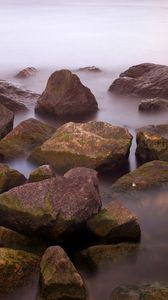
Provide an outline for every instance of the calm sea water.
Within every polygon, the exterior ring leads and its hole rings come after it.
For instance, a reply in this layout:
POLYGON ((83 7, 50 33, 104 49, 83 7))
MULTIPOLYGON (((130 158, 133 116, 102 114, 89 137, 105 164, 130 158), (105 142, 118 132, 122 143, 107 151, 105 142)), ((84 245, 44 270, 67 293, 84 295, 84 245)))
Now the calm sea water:
MULTIPOLYGON (((95 0, 89 1, 25 0, 0 0, 0 34, 1 38, 0 55, 0 78, 9 80, 23 87, 41 93, 45 87, 49 75, 55 70, 65 68, 75 71, 77 68, 89 65, 95 65, 101 69, 102 73, 87 73, 77 72, 82 82, 90 88, 95 95, 99 104, 99 112, 92 118, 127 127, 135 137, 135 128, 149 124, 157 124, 166 123, 168 119, 168 113, 154 114, 143 114, 138 112, 138 101, 121 98, 116 98, 107 92, 109 85, 120 73, 132 65, 144 62, 151 62, 163 64, 168 64, 168 0, 95 0), (19 70, 28 66, 35 66, 38 70, 37 75, 27 80, 16 80, 15 75, 19 70)), ((137 252, 136 261, 133 256, 132 261, 125 261, 122 265, 110 264, 107 268, 101 269, 94 275, 85 274, 89 295, 89 300, 107 300, 113 288, 120 284, 157 280, 166 282, 168 278, 168 263, 167 259, 168 239, 168 193, 161 192, 157 195, 149 195, 136 201, 132 200, 124 202, 126 206, 133 210, 138 216, 142 230, 142 238, 141 245, 146 250, 137 252)), ((37 288, 37 282, 33 281, 29 287, 19 289, 15 295, 0 296, 4 300, 35 300, 37 288)), ((25 157, 11 162, 9 164, 27 175, 34 166, 26 162, 25 157)), ((108 191, 113 181, 114 174, 101 176, 100 182, 102 191, 108 191)), ((136 169, 135 151, 136 143, 134 138, 130 156, 130 170, 136 169)), ((16 116, 15 125, 24 119, 34 116, 34 111, 33 107, 28 113, 16 116)), ((58 126, 57 120, 44 119, 46 121, 58 126)))

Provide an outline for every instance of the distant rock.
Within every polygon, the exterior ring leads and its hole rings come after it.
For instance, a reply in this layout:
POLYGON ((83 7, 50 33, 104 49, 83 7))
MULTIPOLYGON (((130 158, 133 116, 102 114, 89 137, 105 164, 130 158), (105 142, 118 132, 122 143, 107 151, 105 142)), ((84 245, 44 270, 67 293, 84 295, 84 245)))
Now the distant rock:
POLYGON ((13 126, 14 116, 13 112, 8 109, 4 106, 0 104, 0 139, 1 139, 12 130, 13 126))
POLYGON ((168 66, 161 65, 157 64, 148 63, 144 63, 132 67, 125 71, 124 73, 120 74, 119 78, 114 81, 110 87, 109 91, 125 95, 130 95, 139 97, 150 98, 160 97, 161 98, 168 99, 168 66))
POLYGON ((35 119, 31 118, 22 122, 18 125, 9 133, 2 139, 0 141, 0 156, 4 158, 14 158, 19 155, 28 153, 30 151, 34 148, 39 145, 52 136, 56 129, 52 127, 35 119))
POLYGON ((168 124, 163 124, 159 125, 151 125, 140 128, 137 131, 137 137, 136 135, 137 145, 136 154, 139 160, 143 162, 154 160, 157 160, 168 161, 168 124))
POLYGON ((54 171, 50 165, 43 165, 33 170, 30 174, 28 180, 28 182, 35 182, 43 180, 54 177, 56 176, 54 171))
POLYGON ((141 101, 139 105, 139 109, 140 111, 149 112, 158 112, 168 110, 168 101, 163 99, 158 98, 155 98, 151 99, 145 99, 141 101))
POLYGON ((36 74, 37 73, 37 69, 33 67, 28 67, 24 69, 23 69, 20 71, 19 72, 16 76, 18 78, 25 79, 30 77, 36 74))
POLYGON ((91 92, 89 88, 85 87, 81 82, 77 75, 73 74, 70 70, 61 70, 53 73, 48 80, 46 88, 38 100, 36 106, 36 112, 49 113, 61 117, 73 115, 82 115, 86 113, 90 113, 96 111, 98 107, 96 100, 94 96, 91 92))
POLYGON ((18 171, 14 169, 12 169, 8 166, 4 164, 0 163, 0 193, 2 193, 8 190, 9 190, 14 187, 24 184, 27 180, 23 174, 22 174, 18 171))
POLYGON ((57 300, 61 300, 65 299, 70 300, 86 300, 86 292, 83 280, 73 264, 70 260, 67 255, 61 247, 57 246, 53 246, 48 248, 44 254, 40 265, 41 269, 41 289, 42 299, 49 300, 53 299, 57 300))
POLYGON ((89 231, 95 236, 96 240, 102 243, 111 243, 125 241, 137 241, 140 237, 140 227, 138 223, 136 215, 132 213, 129 209, 125 208, 122 204, 116 201, 114 201, 109 204, 107 208, 102 210, 96 215, 91 217, 87 222, 87 226, 89 231))
POLYGON ((113 169, 122 165, 126 162, 128 157, 132 139, 131 135, 126 128, 112 125, 108 123, 92 121, 87 123, 75 123, 71 122, 64 125, 59 128, 52 137, 39 147, 34 150, 30 157, 31 160, 40 164, 50 164, 57 170, 61 169, 66 170, 79 166, 83 166, 98 169, 113 169))
POLYGON ((86 66, 88 67, 83 67, 78 69, 77 71, 83 71, 96 72, 101 72, 101 71, 98 67, 94 66, 86 66))

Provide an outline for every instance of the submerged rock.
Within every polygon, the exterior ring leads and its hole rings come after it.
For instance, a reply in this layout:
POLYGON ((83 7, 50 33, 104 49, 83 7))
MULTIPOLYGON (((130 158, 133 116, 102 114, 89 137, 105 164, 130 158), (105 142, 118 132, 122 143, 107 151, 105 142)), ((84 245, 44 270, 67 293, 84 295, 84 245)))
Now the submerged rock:
POLYGON ((77 71, 83 71, 96 72, 101 72, 101 71, 98 67, 94 66, 86 66, 88 67, 83 67, 78 69, 77 71))
POLYGON ((96 111, 98 107, 96 100, 94 96, 91 92, 89 88, 85 87, 81 82, 77 75, 73 74, 68 70, 61 70, 53 73, 48 80, 46 88, 38 100, 36 106, 36 111, 45 113, 49 113, 60 117, 72 115, 77 115, 86 113, 90 113, 96 111))
POLYGON ((8 190, 9 190, 14 187, 21 185, 25 183, 27 179, 26 180, 25 176, 16 170, 11 168, 4 164, 1 164, 0 162, 0 193, 2 193, 8 190))
POLYGON ((131 135, 126 128, 123 128, 118 126, 114 126, 108 123, 92 121, 87 123, 75 123, 71 122, 64 125, 59 128, 52 137, 39 147, 34 150, 30 157, 31 160, 37 162, 38 164, 49 163, 57 170, 62 169, 67 170, 79 166, 83 166, 96 169, 100 168, 105 169, 105 168, 112 169, 120 166, 126 162, 128 157, 132 139, 131 135))
POLYGON ((30 183, 14 188, 7 192, 0 195, 0 225, 7 227, 22 233, 35 234, 46 238, 55 241, 59 239, 63 239, 66 233, 70 233, 79 229, 80 224, 84 224, 87 219, 100 210, 101 206, 101 201, 97 185, 94 184, 94 179, 92 180, 88 177, 71 177, 67 178, 60 176, 33 183, 30 183))
POLYGON ((22 122, 17 126, 7 135, 0 141, 0 155, 4 158, 14 158, 19 155, 27 153, 37 146, 44 142, 46 140, 51 137, 51 135, 55 132, 55 128, 52 127, 48 125, 37 120, 31 118, 22 122))
POLYGON ((154 284, 147 284, 131 285, 121 286, 117 288, 113 291, 111 296, 111 300, 167 300, 168 298, 168 286, 157 283, 152 283, 154 284))
POLYGON ((12 111, 11 111, 1 104, 0 105, 0 139, 2 139, 7 133, 11 131, 13 127, 14 115, 12 111))
POLYGON ((40 261, 39 257, 34 254, 20 250, 17 250, 5 248, 0 248, 0 292, 3 293, 12 291, 19 287, 26 285, 27 282, 32 280, 32 276, 36 274, 38 272, 39 268, 40 261))
POLYGON ((168 110, 168 101, 163 99, 161 99, 158 97, 159 98, 146 99, 142 100, 140 104, 139 105, 139 109, 140 111, 149 112, 156 112, 168 110))
POLYGON ((168 161, 168 124, 163 124, 161 125, 151 125, 144 127, 141 128, 137 130, 137 137, 136 135, 137 145, 136 154, 139 159, 143 162, 153 160, 159 160, 168 161))
POLYGON ((147 98, 154 97, 159 97, 163 98, 168 99, 168 66, 161 65, 157 64, 147 63, 143 63, 145 64, 141 64, 131 67, 123 73, 119 75, 121 76, 113 82, 108 91, 114 92, 125 95, 130 95, 147 98))
POLYGON ((140 231, 140 227, 138 223, 136 215, 132 213, 129 209, 125 208, 122 204, 116 201, 112 201, 106 209, 101 210, 98 214, 90 218, 87 222, 87 226, 89 230, 94 236, 96 240, 105 243, 111 243, 121 241, 134 241, 139 240, 141 232, 140 231))
POLYGON ((28 182, 35 182, 43 180, 50 178, 55 177, 55 173, 51 166, 49 165, 43 165, 35 169, 30 173, 29 177, 28 182))
POLYGON ((82 300, 86 299, 86 292, 83 280, 70 260, 67 255, 61 247, 57 246, 53 246, 48 248, 44 254, 40 265, 41 269, 41 284, 42 288, 41 292, 43 299, 48 300, 61 300, 65 299, 70 300, 82 300))
POLYGON ((23 69, 20 71, 19 72, 16 76, 18 78, 22 78, 20 79, 24 78, 22 79, 28 78, 36 74, 37 73, 37 69, 33 67, 28 67, 24 69, 23 69))

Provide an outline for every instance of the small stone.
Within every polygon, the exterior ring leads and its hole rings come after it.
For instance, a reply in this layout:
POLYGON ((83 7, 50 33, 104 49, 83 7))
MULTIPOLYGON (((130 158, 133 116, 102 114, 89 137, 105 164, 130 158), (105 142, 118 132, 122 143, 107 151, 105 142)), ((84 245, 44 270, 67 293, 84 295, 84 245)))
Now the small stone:
POLYGON ((50 165, 43 165, 33 170, 30 174, 28 180, 28 182, 34 182, 41 181, 46 179, 51 178, 56 176, 54 171, 50 165))
POLYGON ((20 71, 19 72, 16 76, 18 78, 22 78, 20 79, 24 78, 22 79, 28 78, 36 74, 37 73, 37 69, 33 67, 28 67, 24 69, 23 69, 20 71))

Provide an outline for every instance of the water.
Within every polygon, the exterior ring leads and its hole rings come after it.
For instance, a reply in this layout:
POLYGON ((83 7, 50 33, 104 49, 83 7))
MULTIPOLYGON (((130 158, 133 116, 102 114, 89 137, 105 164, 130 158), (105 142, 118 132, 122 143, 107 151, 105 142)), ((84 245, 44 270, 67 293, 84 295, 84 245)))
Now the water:
MULTIPOLYGON (((102 73, 76 72, 82 82, 90 88, 96 97, 99 105, 99 111, 91 118, 127 127, 134 136, 128 167, 123 173, 136 168, 135 151, 136 146, 135 137, 135 129, 145 125, 166 123, 168 119, 168 113, 150 114, 143 114, 138 111, 138 101, 121 97, 117 98, 108 93, 108 89, 113 80, 123 71, 132 65, 144 62, 150 62, 164 64, 168 64, 168 16, 168 5, 167 0, 94 0, 90 1, 84 0, 75 1, 39 0, 0 0, 0 34, 1 38, 0 57, 0 78, 9 80, 23 87, 41 93, 44 89, 49 75, 54 71, 61 68, 67 68, 73 70, 89 65, 95 65, 101 69, 102 73), (27 66, 35 66, 38 70, 38 74, 29 79, 19 80, 14 77, 17 72, 27 66)), ((140 249, 132 260, 125 260, 122 265, 118 264, 110 264, 105 268, 101 268, 94 274, 84 273, 87 285, 90 300, 107 300, 113 288, 121 284, 156 280, 166 282, 168 277, 167 251, 168 247, 168 193, 163 191, 157 194, 149 195, 138 200, 123 200, 124 204, 137 214, 142 230, 142 237, 140 249)), ((0 296, 0 300, 36 300, 37 284, 36 282, 23 289, 19 289, 14 295, 0 296)), ((100 176, 101 191, 109 193, 109 198, 104 201, 105 206, 110 200, 110 192, 109 188, 117 174, 112 173, 100 176)), ((24 157, 10 162, 11 166, 21 171, 27 176, 34 166, 28 163, 24 157)), ((34 107, 22 115, 17 115, 15 119, 15 126, 21 121, 30 117, 36 117, 57 126, 61 125, 54 119, 47 119, 34 115, 34 107)))

